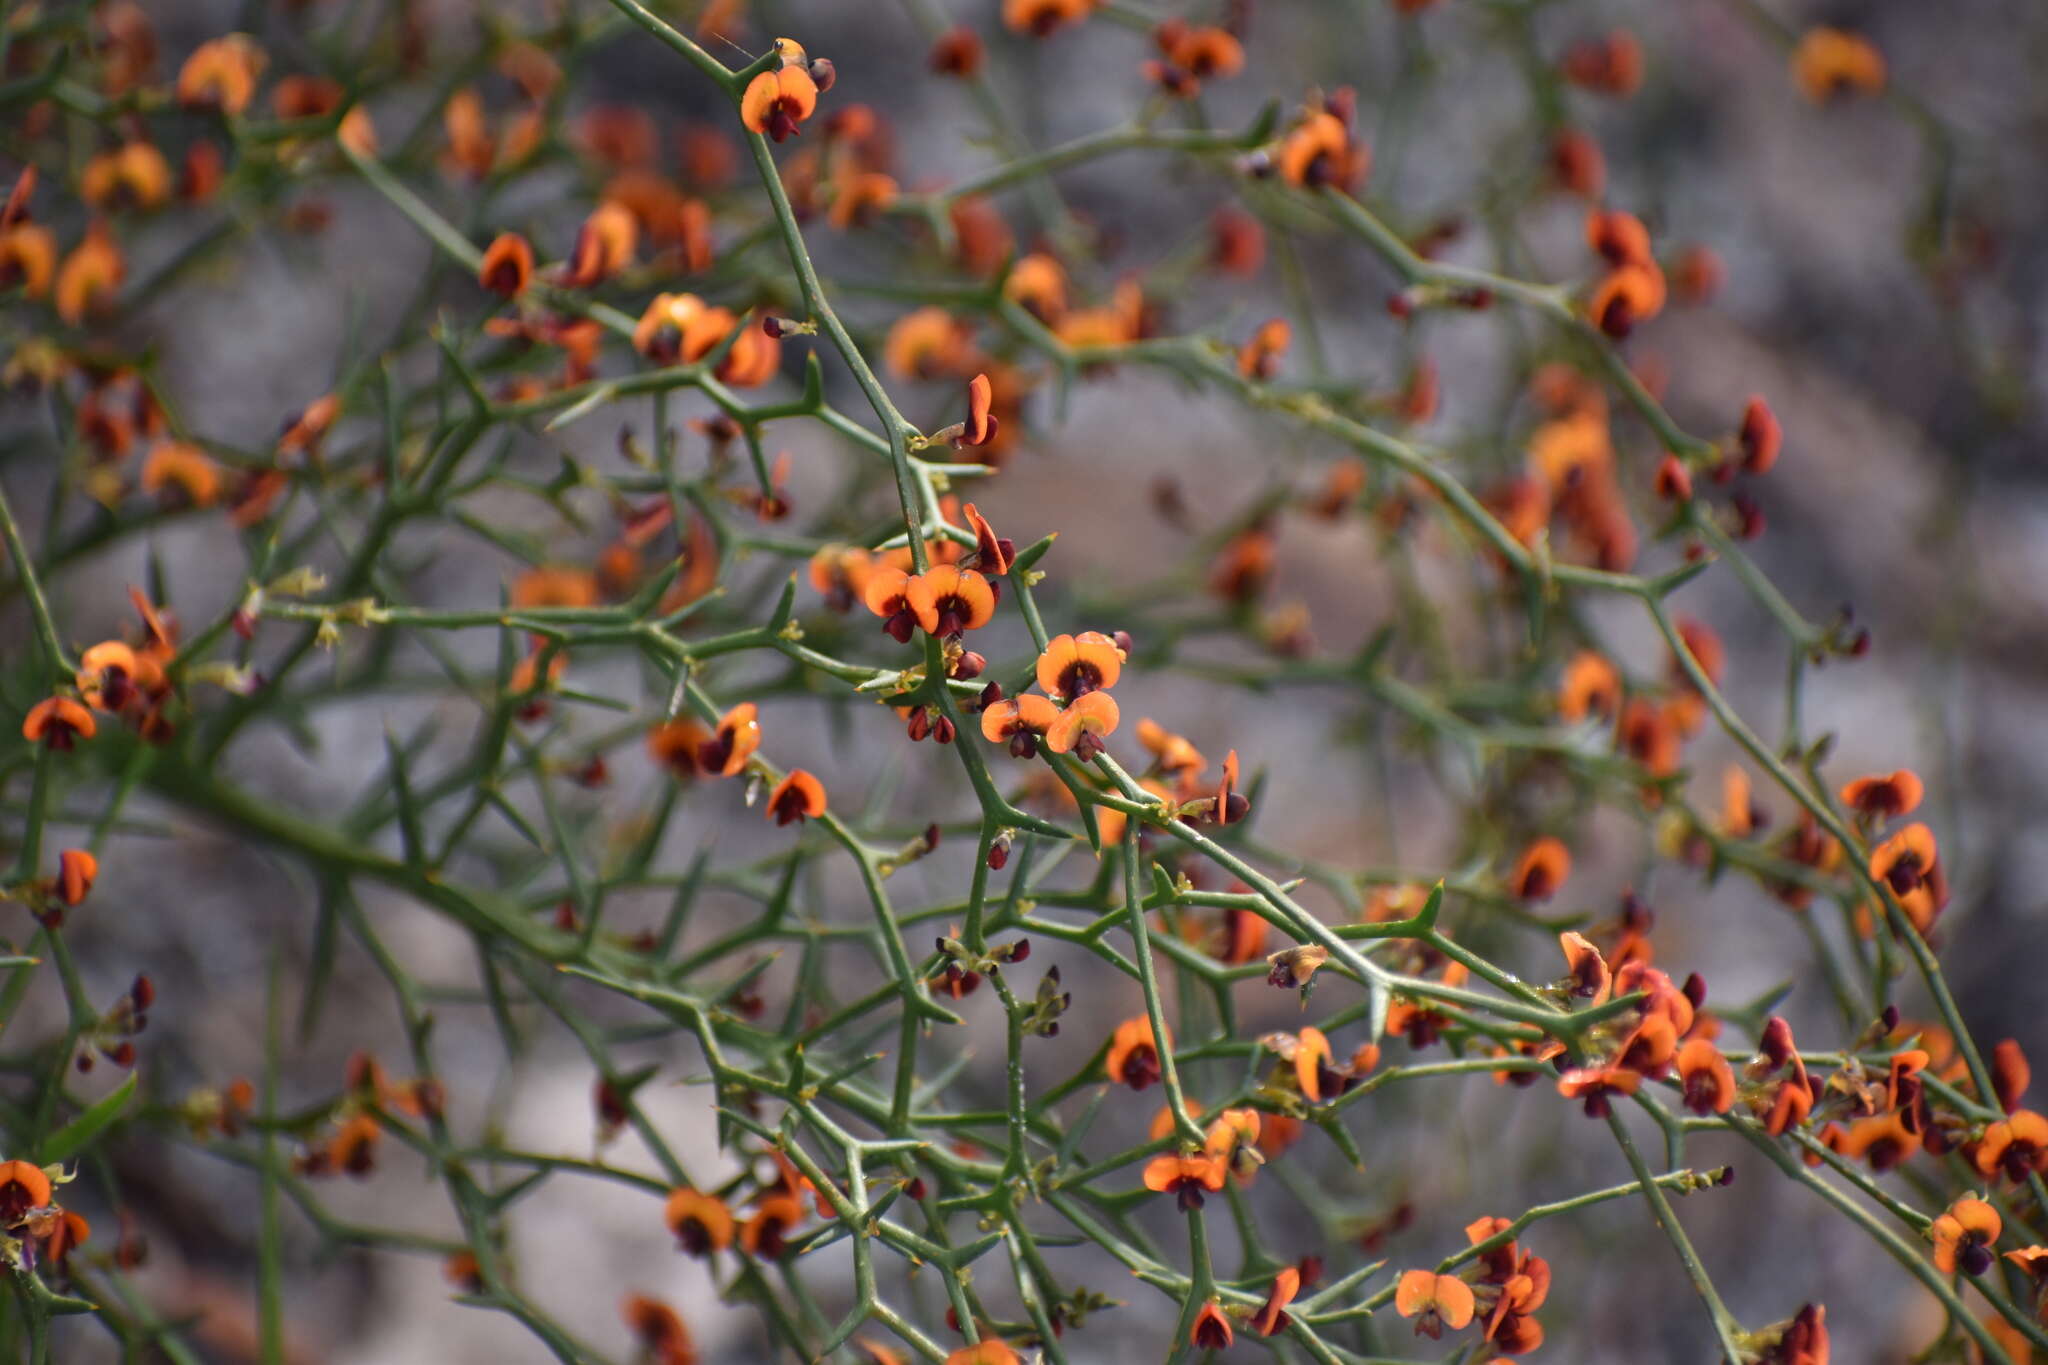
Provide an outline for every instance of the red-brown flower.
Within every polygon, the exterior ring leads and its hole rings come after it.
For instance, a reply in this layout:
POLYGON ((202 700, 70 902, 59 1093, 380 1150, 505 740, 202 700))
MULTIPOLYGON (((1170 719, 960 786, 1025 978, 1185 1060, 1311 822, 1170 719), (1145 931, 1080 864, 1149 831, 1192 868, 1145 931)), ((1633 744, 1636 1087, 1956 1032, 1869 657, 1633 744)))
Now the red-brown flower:
POLYGON ((732 707, 720 720, 714 735, 701 746, 697 755, 698 767, 707 775, 729 777, 740 773, 762 740, 756 704, 745 701, 732 707))
POLYGON ((779 143, 798 133, 803 122, 814 112, 819 92, 818 84, 804 66, 792 65, 760 72, 750 82, 743 96, 741 110, 743 124, 752 132, 768 136, 779 143))
POLYGON ((27 714, 22 725, 22 736, 32 744, 43 744, 54 750, 70 750, 78 739, 90 739, 96 732, 96 723, 90 711, 82 704, 68 697, 56 696, 36 703, 27 714))
POLYGON ((985 625, 993 618, 997 601, 994 587, 980 573, 946 564, 936 566, 908 581, 903 590, 903 599, 919 625, 928 634, 943 638, 950 638, 985 625))
POLYGON ((1124 655, 1111 638, 1097 632, 1084 632, 1077 636, 1064 634, 1052 638, 1037 661, 1036 677, 1040 687, 1050 696, 1058 700, 1071 701, 1095 691, 1113 687, 1119 678, 1124 655))
POLYGON ((1982 1199, 1963 1197, 1953 1202, 1945 1212, 1934 1220, 1928 1232, 1933 1242, 1935 1265, 1946 1275, 1959 1271, 1973 1276, 1984 1275, 1995 1263, 1994 1249, 2002 1229, 2001 1217, 1995 1207, 1982 1199))
POLYGON ((1561 841, 1552 836, 1542 836, 1531 843, 1521 856, 1509 883, 1510 893, 1521 900, 1547 900, 1560 889, 1569 875, 1571 865, 1570 852, 1561 841))
POLYGON ((981 715, 981 726, 984 737, 992 743, 1007 743, 1012 756, 1028 759, 1036 755, 1038 742, 1059 718, 1060 712, 1050 701, 1035 694, 1024 694, 1012 699, 999 700, 985 707, 981 715))
POLYGON ((1190 1332, 1190 1343, 1198 1349, 1209 1350, 1225 1349, 1233 1344, 1234 1334, 1230 1321, 1215 1300, 1204 1302, 1197 1315, 1190 1332))
POLYGON ((1921 802, 1924 792, 1922 780, 1910 769, 1901 769, 1886 775, 1872 775, 1858 778, 1844 785, 1840 792, 1842 802, 1862 816, 1875 819, 1891 819, 1911 813, 1921 802))
POLYGON ((768 800, 766 813, 779 827, 823 815, 827 808, 826 792, 820 780, 804 769, 798 768, 790 771, 774 789, 768 800))
POLYGON ((1252 1320, 1252 1326, 1260 1335, 1270 1337, 1286 1329, 1290 1321, 1285 1310, 1298 1294, 1301 1286, 1302 1276, 1297 1268, 1291 1266, 1281 1270, 1276 1276, 1264 1304, 1252 1320))
POLYGON ((2019 1109, 2007 1118, 1990 1124, 1975 1151, 1975 1163, 1979 1172, 1988 1177, 2002 1175, 2015 1182, 2024 1180, 2027 1174, 2048 1172, 2048 1119, 2031 1110, 2019 1109))
POLYGON ((1120 712, 1115 699, 1105 691, 1093 691, 1081 696, 1066 706, 1046 730, 1045 739, 1048 748, 1055 753, 1072 753, 1082 762, 1091 762, 1105 747, 1103 740, 1119 726, 1120 712))
POLYGON ((688 1188, 677 1188, 668 1196, 664 1214, 666 1224, 682 1250, 700 1256, 729 1247, 734 1240, 735 1224, 732 1214, 722 1199, 688 1188))
POLYGON ((1679 1049, 1676 1062, 1685 1106, 1697 1114, 1726 1113, 1732 1108, 1736 1094, 1736 1083, 1732 1068, 1717 1046, 1708 1038, 1692 1038, 1679 1049))
POLYGON ((675 1310, 663 1301, 643 1294, 631 1293, 622 1300, 621 1311, 624 1321, 649 1358, 657 1365, 696 1365, 698 1356, 687 1328, 675 1310))
MULTIPOLYGON (((1105 1071, 1111 1081, 1129 1086, 1133 1090, 1142 1091, 1158 1081, 1162 1074, 1159 1050, 1149 1017, 1141 1015, 1126 1020, 1115 1029, 1105 1063, 1105 1071)), ((1170 1036, 1165 1043, 1171 1047, 1170 1036)))

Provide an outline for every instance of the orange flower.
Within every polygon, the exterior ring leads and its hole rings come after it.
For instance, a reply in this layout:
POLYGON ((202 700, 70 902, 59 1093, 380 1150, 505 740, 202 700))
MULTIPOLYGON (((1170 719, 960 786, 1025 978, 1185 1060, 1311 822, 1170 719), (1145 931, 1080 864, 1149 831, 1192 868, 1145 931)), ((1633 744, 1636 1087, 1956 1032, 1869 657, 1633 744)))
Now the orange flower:
POLYGON ((885 210, 895 202, 899 192, 898 183, 893 177, 876 172, 856 172, 841 177, 836 185, 827 217, 832 226, 842 229, 870 221, 875 213, 885 210))
POLYGON ((177 81, 177 96, 180 104, 189 109, 215 109, 230 117, 240 115, 253 99, 257 83, 267 62, 266 53, 254 39, 243 33, 232 33, 205 42, 193 50, 181 67, 177 81))
POLYGON ((15 1228, 23 1223, 30 1211, 50 1206, 53 1194, 51 1181, 41 1168, 22 1160, 0 1161, 0 1228, 15 1228))
POLYGON ((20 287, 27 298, 40 298, 48 292, 55 269, 56 241, 51 231, 40 224, 19 222, 0 230, 0 288, 20 287))
POLYGON ((382 1132, 376 1119, 367 1114, 356 1114, 345 1121, 329 1141, 325 1154, 328 1166, 359 1178, 367 1176, 374 1170, 376 1151, 382 1132))
POLYGON ((1840 790, 1840 800, 1863 817, 1887 819, 1908 814, 1918 807, 1923 797, 1923 783, 1912 770, 1902 769, 1887 775, 1871 775, 1852 780, 1840 790))
POLYGON ((1113 687, 1118 680, 1125 655, 1112 638, 1097 632, 1083 632, 1077 636, 1064 634, 1052 638, 1037 661, 1036 679, 1041 688, 1057 700, 1074 700, 1096 691, 1113 687))
POLYGON ((1934 1220, 1929 1230, 1933 1241, 1935 1265, 1945 1274, 1954 1274, 1960 1267, 1964 1273, 1974 1276, 1984 1275, 1995 1263, 1994 1248, 2002 1229, 2001 1216, 1991 1204, 1973 1197, 1962 1197, 1953 1202, 1945 1212, 1934 1220))
POLYGON ((826 793, 822 783, 812 774, 801 768, 791 770, 774 789, 768 801, 766 814, 779 826, 823 815, 827 807, 826 793))
MULTIPOLYGON (((969 380, 968 393, 969 412, 959 444, 978 447, 987 445, 996 438, 1000 423, 992 414, 993 388, 987 374, 978 373, 969 380)), ((1007 562, 1004 567, 994 572, 1007 572, 1007 562)), ((972 512, 973 504, 968 504, 968 510, 972 512)))
POLYGON ((1809 100, 1819 104, 1844 93, 1878 94, 1885 88, 1887 74, 1885 58, 1866 38, 1823 25, 1805 32, 1792 54, 1792 73, 1795 84, 1809 100))
POLYGON ((42 1255, 46 1260, 62 1266, 72 1251, 90 1238, 90 1225, 84 1217, 74 1212, 66 1211, 48 1220, 47 1229, 40 1233, 42 1241, 42 1255))
POLYGON ((1309 1103, 1320 1103, 1323 1098, 1323 1072, 1334 1069, 1329 1066, 1329 1038, 1318 1027, 1306 1027, 1294 1036, 1294 1054, 1283 1059, 1294 1064, 1294 1081, 1309 1103))
POLYGON ((804 1215, 802 1203, 791 1194, 772 1194, 760 1200, 753 1216, 740 1228, 739 1245, 750 1256, 779 1259, 784 1252, 786 1235, 802 1220, 804 1215))
POLYGON ((1867 1160, 1874 1170, 1881 1171, 1892 1169, 1919 1151, 1922 1145, 1922 1135, 1908 1128, 1902 1116, 1894 1113, 1861 1119, 1851 1124, 1836 1145, 1836 1151, 1850 1160, 1867 1160))
POLYGON ((1590 714, 1612 719, 1620 705, 1622 686, 1618 671, 1604 656, 1593 650, 1581 650, 1567 664, 1559 690, 1557 705, 1560 716, 1568 722, 1579 722, 1590 714))
POLYGON ((1559 1077, 1558 1093, 1565 1098, 1580 1100, 1588 1117, 1605 1118, 1611 1111, 1610 1095, 1633 1095, 1640 1086, 1643 1077, 1639 1072, 1619 1064, 1570 1068, 1559 1077))
POLYGON ((750 82, 743 96, 741 108, 742 123, 752 132, 766 135, 779 143, 799 133, 801 124, 813 113, 820 90, 806 67, 794 65, 759 72, 750 82))
POLYGON ((1439 1339, 1445 1326, 1458 1331, 1470 1324, 1477 1306, 1471 1287, 1462 1279, 1424 1269, 1404 1271, 1397 1284, 1395 1304, 1398 1313, 1405 1318, 1418 1318, 1415 1333, 1439 1339))
POLYGON ((578 566, 548 564, 524 571, 514 581, 509 592, 509 601, 514 608, 539 607, 557 607, 578 608, 596 606, 599 600, 598 586, 594 574, 578 566))
MULTIPOLYGON (((730 386, 741 389, 758 387, 770 381, 781 371, 781 342, 758 326, 742 326, 728 354, 716 371, 717 377, 730 386)), ((713 313, 724 311, 714 308, 713 313)))
POLYGON ((1776 1137, 1808 1121, 1814 1099, 1812 1088, 1803 1079, 1795 1078, 1781 1082, 1772 1094, 1764 1113, 1764 1126, 1768 1135, 1776 1137))
POLYGON ((1723 832, 1732 838, 1744 838, 1764 824, 1764 816, 1753 803, 1751 782, 1745 770, 1735 764, 1730 764, 1723 772, 1721 825, 1723 832))
MULTIPOLYGON (((1331 1044, 1323 1031, 1313 1027, 1305 1027, 1297 1034, 1275 1033, 1261 1037, 1260 1044, 1290 1066, 1300 1093, 1311 1103, 1320 1103, 1326 1092, 1341 1094, 1355 1076, 1335 1069, 1331 1044)), ((1362 1075, 1378 1062, 1377 1048, 1368 1043, 1353 1059, 1355 1074, 1362 1075), (1362 1070, 1355 1065, 1361 1061, 1365 1063, 1362 1070)))
MULTIPOLYGON (((1329 951, 1318 944, 1299 944, 1268 955, 1268 984, 1281 989, 1307 989, 1318 971, 1328 962, 1329 951)), ((1265 920, 1251 910, 1232 911, 1234 928, 1241 928, 1246 932, 1233 935, 1231 956, 1227 960, 1238 962, 1250 961, 1265 940, 1267 927, 1265 920), (1240 939, 1247 940, 1241 957, 1237 946, 1240 939)))
POLYGON ((150 143, 132 140, 117 149, 101 153, 90 160, 80 174, 79 195, 91 208, 104 210, 127 206, 145 212, 158 208, 169 199, 173 187, 170 167, 160 151, 150 143))
POLYGON ((1737 447, 1741 453, 1741 468, 1748 473, 1758 475, 1766 474, 1775 464, 1782 446, 1782 429, 1773 412, 1761 396, 1752 395, 1747 401, 1737 437, 1737 447))
POLYGON ((1731 1109, 1735 1098, 1736 1084, 1732 1069, 1724 1056, 1709 1038, 1692 1038, 1678 1051, 1677 1066, 1685 1106, 1697 1114, 1726 1113, 1731 1109))
POLYGON ((338 394, 328 393, 310 403, 282 430, 275 447, 279 455, 294 456, 317 450, 320 442, 341 414, 342 400, 338 394))
POLYGON ((64 259, 58 270, 54 287, 53 303, 60 317, 70 325, 79 325, 89 313, 100 312, 109 305, 125 277, 126 260, 103 222, 94 220, 88 227, 85 237, 64 259))
POLYGON ((1694 495, 1690 469, 1676 455, 1666 454, 1659 462, 1654 478, 1654 491, 1659 498, 1666 501, 1686 502, 1694 495))
POLYGON ((1243 69, 1245 59, 1242 45, 1236 37, 1226 29, 1212 26, 1189 27, 1182 23, 1169 21, 1160 25, 1155 34, 1155 40, 1167 59, 1187 74, 1199 80, 1233 77, 1243 69))
POLYGON ((1234 1335, 1230 1321, 1215 1300, 1208 1300, 1200 1309, 1190 1330, 1190 1342, 1196 1349, 1213 1350, 1228 1348, 1233 1343, 1234 1335))
POLYGON ((1019 758, 1035 757, 1038 741, 1059 718, 1059 712, 1052 702, 1035 694, 1023 694, 1014 699, 997 700, 982 710, 981 727, 985 739, 992 743, 1007 743, 1012 755, 1019 758))
POLYGON ((1719 291, 1725 275, 1725 267, 1719 255, 1705 245, 1693 244, 1682 249, 1671 271, 1673 289, 1682 301, 1691 304, 1708 303, 1719 291))
POLYGON ((981 628, 993 618, 997 599, 994 588, 980 573, 948 564, 935 567, 909 581, 904 590, 904 601, 916 618, 919 626, 931 635, 943 638, 955 638, 968 630, 981 628))
POLYGON ((901 317, 891 327, 884 341, 884 363, 898 378, 929 379, 963 368, 968 355, 971 333, 968 327, 941 308, 934 306, 917 309, 901 317))
POLYGON ((1560 190, 1589 199, 1596 199, 1604 192, 1606 173, 1605 159, 1597 142, 1581 129, 1565 128, 1556 133, 1549 150, 1549 172, 1560 190))
POLYGON ((912 577, 900 568, 882 565, 874 568, 867 577, 863 590, 863 602, 873 614, 883 619, 885 632, 901 643, 907 643, 918 625, 916 613, 909 600, 912 577))
POLYGON ((217 501, 223 487, 220 467, 197 446, 181 441, 163 441, 152 447, 142 466, 139 485, 144 494, 154 495, 174 486, 191 506, 204 508, 217 501))
POLYGON ((1974 1159, 1978 1171, 1988 1177, 2003 1174, 2014 1183, 2023 1180, 2028 1172, 2041 1173, 2048 1172, 2048 1120, 2032 1110, 2019 1109, 2007 1118, 1990 1124, 1976 1149, 1974 1159))
POLYGON ((955 1350, 946 1356, 944 1365, 1020 1365, 1020 1358, 1015 1351, 1002 1341, 992 1337, 986 1337, 976 1343, 955 1350))
POLYGON ((91 739, 96 731, 96 723, 91 713, 84 705, 67 697, 50 697, 33 706, 23 721, 22 736, 30 742, 46 744, 50 749, 62 751, 71 749, 77 739, 91 739))
MULTIPOLYGON (((1136 1091, 1143 1091, 1161 1078, 1160 1055, 1149 1017, 1141 1015, 1125 1020, 1114 1031, 1105 1063, 1105 1073, 1112 1082, 1124 1084, 1136 1091)), ((1165 1044, 1171 1046, 1170 1035, 1165 1044)))
POLYGON ((1596 209, 1587 215, 1586 234, 1588 246, 1612 267, 1632 265, 1654 265, 1655 261, 1647 228, 1635 215, 1620 210, 1596 209))
POLYGON ((561 283, 567 288, 587 288, 605 280, 631 264, 638 242, 639 226, 630 209, 612 200, 599 203, 579 228, 561 283))
POLYGON ((976 550, 972 562, 983 572, 992 576, 1003 576, 1008 574, 1015 560, 1015 545, 1010 539, 998 537, 989 522, 983 517, 974 503, 970 502, 963 507, 964 516, 976 539, 976 550))
POLYGON ((1277 371, 1279 361, 1289 347, 1292 329, 1284 318, 1273 318, 1262 324, 1238 352, 1237 365, 1240 374, 1247 378, 1264 380, 1272 378, 1277 371))
POLYGON ((110 639, 91 646, 82 655, 76 681, 84 704, 102 710, 119 713, 135 698, 138 688, 146 688, 161 682, 161 669, 156 659, 138 656, 137 652, 124 642, 110 639))
POLYGON ((928 66, 937 74, 958 77, 971 77, 979 71, 984 59, 983 42, 974 30, 963 25, 952 28, 935 40, 928 57, 928 66))
POLYGON ((1290 1266, 1278 1272, 1270 1289, 1265 1303, 1252 1320, 1252 1328, 1263 1336, 1271 1337, 1286 1329, 1290 1321, 1284 1309, 1298 1296, 1301 1284, 1300 1270, 1290 1266))
POLYGON ((1533 1316, 1546 1300, 1551 1279, 1547 1261, 1532 1254, 1514 1255, 1511 1243, 1508 1256, 1500 1261, 1490 1255, 1483 1263, 1488 1267, 1485 1282, 1496 1287, 1493 1307, 1487 1317, 1483 1338, 1507 1356, 1524 1355, 1537 1349, 1543 1342, 1543 1329, 1533 1316))
POLYGON ((1082 696, 1068 705, 1047 729, 1045 736, 1047 746, 1052 752, 1062 754, 1073 752, 1079 761, 1087 763, 1104 750, 1103 738, 1115 731, 1121 718, 1115 699, 1106 692, 1096 691, 1082 696))
POLYGON ((679 1188, 671 1192, 666 1202, 664 1215, 667 1226, 681 1249, 693 1255, 702 1256, 712 1251, 722 1251, 731 1245, 734 1237, 734 1218, 725 1203, 717 1197, 687 1188, 679 1188))
POLYGON ((1830 1345, 1825 1323, 1825 1307, 1810 1303, 1803 1306, 1797 1315, 1784 1325, 1778 1340, 1760 1359, 1760 1365, 1829 1365, 1830 1345))
POLYGON ((518 233, 506 232, 497 236, 485 251, 478 272, 478 283, 486 290, 511 298, 522 294, 529 285, 534 267, 533 251, 526 239, 518 233))
MULTIPOLYGON (((366 108, 359 104, 349 109, 336 127, 336 141, 364 160, 374 159, 378 155, 379 145, 375 126, 366 108)), ((188 149, 187 167, 188 179, 192 167, 191 154, 192 149, 188 149)), ((187 190, 186 198, 202 198, 207 196, 187 190)))
POLYGON ((1155 767, 1163 774, 1189 776, 1199 773, 1206 765, 1206 760, 1190 741, 1180 735, 1168 731, 1147 717, 1137 721, 1136 733, 1140 744, 1155 757, 1155 767))
POLYGON ((1618 746, 1645 769, 1651 778, 1668 777, 1677 771, 1681 756, 1682 738, 1677 721, 1670 707, 1662 707, 1644 698, 1629 700, 1623 707, 1616 737, 1618 746))
POLYGON ((280 119, 293 120, 327 117, 337 110, 346 94, 345 88, 332 78, 296 73, 282 78, 272 90, 272 109, 280 119))
MULTIPOLYGON (((2031 1077, 2030 1067, 2024 1051, 2015 1039, 2004 1039, 1995 1046, 1991 1063, 1993 1087, 2001 1108, 2009 1115, 2015 1111, 2029 1086, 2031 1077)), ((1925 1066, 1925 1053, 1920 1053, 1921 1065, 1925 1066)))
POLYGON ((1003 297, 1022 306, 1047 325, 1056 325, 1065 313, 1067 305, 1067 274, 1057 258, 1044 252, 1034 252, 1017 259, 1003 283, 1003 297))
POLYGON ((473 88, 463 87, 450 95, 443 109, 443 130, 449 144, 443 156, 444 165, 452 172, 464 174, 479 180, 491 171, 495 156, 495 146, 488 129, 482 99, 473 88))
POLYGON ((624 1321, 649 1357, 660 1365, 696 1365, 698 1356, 687 1328, 675 1310, 659 1299, 633 1292, 622 1300, 621 1311, 624 1321))
POLYGON ((1150 1191, 1175 1193, 1181 1210, 1200 1209, 1204 1202, 1204 1191, 1213 1192, 1222 1190, 1228 1171, 1225 1160, 1206 1149, 1194 1155, 1178 1154, 1163 1154, 1148 1161, 1142 1173, 1143 1184, 1150 1191))
POLYGON ((860 597, 873 565, 873 558, 866 549, 829 542, 813 554, 808 566, 809 581, 835 611, 847 611, 860 597))
POLYGON ((2025 1273, 2038 1284, 2048 1280, 2048 1246, 2036 1244, 2005 1253, 2003 1258, 2025 1273))
POLYGON ((1611 976, 1609 966, 1597 946, 1578 932, 1567 931, 1559 934, 1559 944, 1565 955, 1571 982, 1571 995, 1596 1006, 1608 997, 1611 985, 1611 976))
POLYGON ((1938 851, 1931 830, 1923 823, 1915 822, 1879 844, 1870 857, 1868 872, 1872 880, 1885 882, 1902 900, 1938 882, 1938 851))
POLYGON ((1633 35, 1624 30, 1616 30, 1600 38, 1583 41, 1570 48, 1559 65, 1566 81, 1583 89, 1624 98, 1634 93, 1641 85, 1643 59, 1640 45, 1633 35))
POLYGON ((1240 1184, 1248 1183, 1265 1160, 1259 1146, 1264 1122, 1259 1111, 1248 1107, 1226 1108, 1206 1130, 1205 1150, 1218 1157, 1230 1171, 1237 1176, 1240 1184))
POLYGON ((1627 338, 1636 326, 1653 318, 1663 310, 1667 294, 1666 282, 1662 272, 1654 263, 1644 264, 1631 263, 1609 272, 1597 286, 1587 309, 1588 315, 1605 334, 1618 340, 1627 338))
POLYGON ((1086 20, 1099 0, 1003 0, 1003 23, 1013 31, 1043 38, 1065 25, 1086 20))
POLYGON ((65 849, 60 854, 56 888, 59 896, 67 906, 78 906, 89 893, 97 876, 98 864, 93 854, 83 849, 65 849))
POLYGON ((1318 188, 1327 185, 1344 188, 1363 175, 1370 158, 1362 145, 1354 148, 1345 122, 1326 109, 1314 109, 1281 140, 1276 165, 1283 179, 1297 187, 1318 188))
POLYGON ((758 749, 761 739, 757 708, 753 702, 743 702, 734 706, 721 717, 713 738, 700 747, 697 756, 698 765, 707 775, 729 777, 740 773, 753 753, 758 749))
POLYGON ((1560 840, 1552 836, 1542 836, 1532 842, 1521 856, 1509 883, 1509 893, 1521 900, 1548 900, 1562 887, 1571 872, 1570 852, 1560 840))

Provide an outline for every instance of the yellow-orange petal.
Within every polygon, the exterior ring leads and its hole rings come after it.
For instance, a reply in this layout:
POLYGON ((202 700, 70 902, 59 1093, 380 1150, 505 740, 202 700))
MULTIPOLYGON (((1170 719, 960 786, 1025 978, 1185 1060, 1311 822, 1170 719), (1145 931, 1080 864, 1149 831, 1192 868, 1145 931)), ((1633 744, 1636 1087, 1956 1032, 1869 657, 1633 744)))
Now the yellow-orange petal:
POLYGON ((1114 698, 1104 690, 1086 694, 1070 704, 1046 730, 1046 743, 1053 752, 1063 754, 1087 747, 1099 748, 1099 739, 1113 733, 1119 724, 1120 712, 1114 698))

